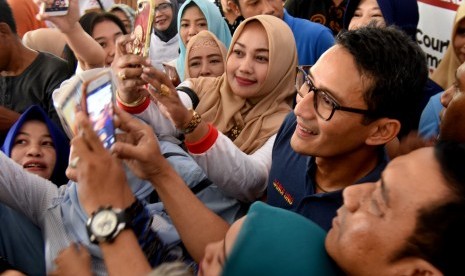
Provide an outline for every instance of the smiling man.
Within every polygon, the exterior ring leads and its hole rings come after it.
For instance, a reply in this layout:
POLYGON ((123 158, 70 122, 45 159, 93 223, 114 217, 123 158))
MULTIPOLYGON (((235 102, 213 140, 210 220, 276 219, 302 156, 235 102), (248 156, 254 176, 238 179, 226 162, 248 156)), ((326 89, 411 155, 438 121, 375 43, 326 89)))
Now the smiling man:
POLYGON ((257 203, 253 205, 246 218, 238 221, 230 227, 223 240, 208 246, 200 275, 254 275, 261 272, 267 275, 283 275, 291 270, 290 275, 340 275, 337 271, 338 267, 347 275, 461 275, 462 267, 462 256, 456 252, 465 246, 465 240, 462 233, 465 229, 465 174, 461 164, 465 161, 465 145, 451 142, 443 142, 434 147, 424 148, 395 159, 386 167, 379 182, 354 185, 344 190, 344 203, 333 221, 333 225, 326 238, 314 224, 291 212, 257 203), (332 264, 325 252, 325 246, 327 252, 334 261, 332 264))
POLYGON ((326 239, 327 251, 344 271, 352 275, 424 275, 457 275, 461 270, 461 258, 454 253, 465 245, 462 233, 465 226, 465 176, 462 165, 465 159, 465 148, 464 144, 440 143, 434 148, 424 148, 393 160, 383 173, 381 180, 374 184, 355 185, 344 190, 344 205, 340 208, 326 239))
POLYGON ((331 227, 331 221, 342 202, 342 189, 355 183, 376 181, 387 162, 384 152, 384 145, 396 137, 413 112, 415 104, 421 97, 427 74, 425 59, 423 52, 406 34, 392 27, 381 28, 367 27, 340 34, 337 38, 336 45, 329 49, 308 72, 302 69, 297 76, 296 85, 299 90, 298 103, 293 112, 286 119, 277 135, 273 150, 272 164, 267 191, 269 204, 299 213, 314 221, 327 231, 331 227))
MULTIPOLYGON (((456 253, 465 246, 465 173, 463 166, 465 159, 465 144, 444 141, 433 147, 423 148, 393 160, 382 173, 381 179, 376 182, 354 185, 345 189, 343 196, 344 203, 338 210, 331 229, 327 235, 314 223, 295 213, 258 202, 253 204, 246 217, 236 222, 227 230, 216 215, 203 206, 166 164, 157 148, 155 138, 151 129, 126 114, 119 113, 125 128, 131 133, 136 131, 141 140, 134 141, 135 145, 119 145, 117 152, 126 154, 126 158, 139 158, 145 174, 151 173, 152 184, 165 195, 176 191, 176 198, 166 198, 168 211, 177 216, 179 227, 200 226, 202 230, 211 233, 214 229, 223 238, 207 247, 199 275, 339 275, 339 267, 347 275, 462 275, 462 255, 456 253), (182 202, 188 200, 195 208, 181 212, 173 210, 173 201, 182 202), (178 220, 187 214, 192 214, 191 219, 178 220)), ((123 241, 113 243, 115 249, 141 251, 136 241, 123 241)), ((114 255, 107 260, 115 266, 121 264, 122 256, 114 255)), ((185 240, 199 244, 197 234, 185 240)), ((144 261, 131 255, 134 261, 144 261)), ((115 185, 122 185, 125 181, 120 181, 115 185)))

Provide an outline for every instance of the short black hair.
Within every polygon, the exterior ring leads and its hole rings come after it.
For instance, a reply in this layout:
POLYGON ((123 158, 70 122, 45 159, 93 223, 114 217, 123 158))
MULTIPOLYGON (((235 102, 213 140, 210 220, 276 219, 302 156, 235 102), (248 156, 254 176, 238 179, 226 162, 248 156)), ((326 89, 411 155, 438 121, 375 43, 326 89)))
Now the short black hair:
POLYGON ((463 275, 463 256, 459 252, 465 248, 465 174, 464 166, 465 162, 465 144, 453 142, 441 141, 435 147, 435 157, 440 165, 440 169, 450 191, 451 196, 447 198, 441 203, 425 208, 419 212, 414 232, 409 238, 405 247, 396 254, 394 260, 410 257, 419 257, 427 261, 441 271, 445 275, 463 275))
POLYGON ((80 18, 79 22, 84 30, 86 32, 90 35, 94 34, 93 33, 94 28, 97 24, 105 21, 109 21, 114 23, 120 28, 123 33, 123 34, 127 34, 127 32, 123 22, 115 15, 109 12, 90 12, 85 14, 80 18))
POLYGON ((7 2, 6 0, 0 0, 0 22, 4 22, 5 23, 10 27, 11 31, 15 34, 17 34, 17 30, 16 25, 13 14, 11 8, 7 2))
POLYGON ((419 104, 423 96, 424 87, 428 77, 428 72, 425 54, 417 44, 401 30, 393 26, 380 28, 371 24, 365 27, 349 31, 343 31, 336 37, 336 43, 348 50, 353 57, 357 67, 361 74, 370 79, 371 87, 364 93, 364 100, 372 116, 365 116, 365 122, 369 122, 373 119, 385 117, 399 120, 401 124, 401 130, 398 136, 406 135, 411 129, 417 129, 415 118, 420 108, 419 104))

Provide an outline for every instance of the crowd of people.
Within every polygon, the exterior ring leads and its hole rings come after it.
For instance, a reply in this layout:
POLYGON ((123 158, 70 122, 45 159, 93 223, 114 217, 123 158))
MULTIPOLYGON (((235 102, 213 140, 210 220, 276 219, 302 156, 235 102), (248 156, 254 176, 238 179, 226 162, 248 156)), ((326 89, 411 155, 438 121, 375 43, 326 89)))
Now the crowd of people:
POLYGON ((158 0, 114 2, 110 0, 69 0, 66 15, 52 16, 39 7, 49 0, 0 0, 0 218, 0 273, 16 275, 462 275, 460 250, 465 244, 465 127, 465 38, 465 3, 458 7, 448 50, 437 69, 429 76, 425 55, 414 38, 420 16, 416 0, 251 0, 158 0), (110 149, 104 147, 95 124, 86 112, 86 90, 92 77, 111 71, 112 119, 116 140, 110 149), (134 50, 140 41, 137 17, 146 4, 153 12, 147 52, 134 50), (75 104, 63 118, 63 98, 75 104), (65 131, 71 117, 74 125, 73 132, 65 131))

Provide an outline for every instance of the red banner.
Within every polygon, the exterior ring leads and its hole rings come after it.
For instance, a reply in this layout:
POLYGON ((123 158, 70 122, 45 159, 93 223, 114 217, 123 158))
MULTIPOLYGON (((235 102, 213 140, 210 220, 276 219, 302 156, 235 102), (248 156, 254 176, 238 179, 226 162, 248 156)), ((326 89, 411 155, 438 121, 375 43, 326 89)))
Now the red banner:
POLYGON ((455 3, 460 1, 455 0, 418 0, 418 2, 420 2, 431 5, 446 9, 453 10, 451 11, 456 11, 460 3, 455 3))

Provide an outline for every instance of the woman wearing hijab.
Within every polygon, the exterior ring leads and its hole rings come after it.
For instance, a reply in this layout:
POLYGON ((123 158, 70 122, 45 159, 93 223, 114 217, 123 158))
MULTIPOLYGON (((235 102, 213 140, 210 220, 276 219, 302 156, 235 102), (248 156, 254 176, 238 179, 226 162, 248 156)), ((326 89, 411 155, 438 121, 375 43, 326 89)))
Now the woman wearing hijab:
MULTIPOLYGON (((431 79, 441 86, 445 90, 449 89, 456 81, 456 70, 465 60, 465 2, 463 2, 457 9, 451 36, 451 42, 437 69, 432 74, 431 79)), ((430 98, 428 103, 422 112, 419 125, 419 135, 425 139, 436 139, 439 133, 440 119, 440 113, 443 109, 443 105, 441 103, 441 98, 444 93, 438 93, 430 98)))
POLYGON ((132 32, 134 28, 135 12, 131 7, 125 4, 113 4, 110 9, 109 11, 118 17, 124 25, 127 33, 131 33, 132 32))
POLYGON ((210 77, 219 77, 225 72, 225 66, 227 50, 223 43, 212 33, 204 29, 192 38, 187 45, 186 49, 185 72, 185 78, 210 77))
POLYGON ((207 30, 212 32, 228 49, 231 41, 231 34, 227 25, 219 10, 218 6, 207 0, 186 0, 179 10, 177 19, 178 31, 181 39, 179 42, 179 48, 180 52, 179 57, 176 62, 176 69, 181 81, 185 79, 184 73, 185 71, 186 46, 191 37, 192 37, 202 30, 207 30))
MULTIPOLYGON (((50 180, 59 186, 68 182, 65 172, 68 163, 69 147, 68 140, 61 130, 51 121, 41 107, 34 105, 27 109, 10 129, 1 149, 5 154, 27 171, 50 180)), ((44 245, 40 229, 30 221, 27 217, 3 204, 0 204, 0 215, 3 225, 0 229, 0 255, 8 260, 13 267, 29 275, 40 275, 45 274, 44 245)))
POLYGON ((176 16, 178 12, 178 5, 177 0, 155 0, 155 14, 153 24, 153 33, 151 34, 150 51, 150 58, 153 66, 160 70, 163 70, 162 63, 164 62, 168 62, 175 59, 179 56, 179 40, 176 16))
MULTIPOLYGON (((251 202, 262 196, 266 186, 266 181, 271 163, 271 152, 276 134, 284 118, 291 110, 291 104, 295 91, 293 85, 297 63, 297 54, 292 32, 282 20, 268 15, 260 15, 246 20, 236 29, 227 55, 226 72, 218 78, 204 77, 186 80, 182 85, 187 86, 194 91, 200 100, 195 110, 188 110, 181 102, 167 76, 147 66, 141 78, 154 87, 151 91, 154 95, 167 109, 176 127, 184 133, 186 146, 193 157, 204 170, 209 178, 227 195, 245 202, 251 202)), ((140 104, 141 108, 132 108, 133 113, 137 109, 139 116, 152 125, 158 134, 163 133, 162 122, 167 119, 159 115, 158 106, 147 99, 140 104)), ((135 96, 125 88, 121 93, 127 99, 135 96)), ((186 101, 185 93, 180 92, 179 97, 186 101)), ((125 103, 120 99, 119 104, 125 109, 125 103)), ((186 102, 186 106, 192 106, 192 102, 186 102)), ((124 68, 120 72, 124 73, 128 69, 124 68)))
POLYGON ((465 60, 465 5, 462 1, 462 4, 458 7, 454 21, 451 38, 451 42, 448 47, 444 56, 439 64, 437 69, 432 74, 431 78, 445 90, 452 86, 456 80, 456 70, 465 60))
POLYGON ((414 40, 419 19, 418 5, 416 0, 350 0, 347 5, 344 17, 344 29, 354 29, 368 25, 369 22, 373 21, 377 21, 380 26, 385 26, 396 25, 405 32, 414 40), (369 7, 369 11, 362 7, 369 7))

